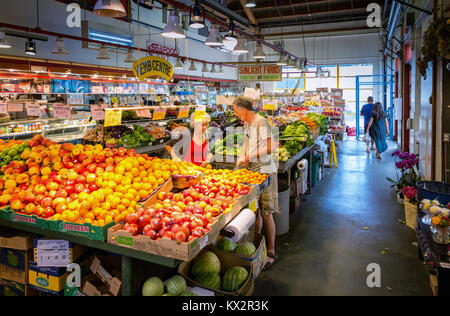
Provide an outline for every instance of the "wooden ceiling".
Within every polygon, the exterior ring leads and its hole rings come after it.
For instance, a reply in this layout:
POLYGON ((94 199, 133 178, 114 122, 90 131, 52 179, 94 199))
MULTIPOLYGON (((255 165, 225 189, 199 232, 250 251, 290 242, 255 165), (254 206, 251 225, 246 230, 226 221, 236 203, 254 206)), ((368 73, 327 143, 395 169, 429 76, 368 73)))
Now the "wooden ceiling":
POLYGON ((366 10, 369 3, 377 3, 380 5, 382 14, 383 6, 385 1, 381 0, 256 0, 256 8, 245 8, 246 0, 227 0, 225 5, 231 10, 250 20, 252 24, 261 28, 302 25, 352 21, 365 21, 370 13, 366 10))

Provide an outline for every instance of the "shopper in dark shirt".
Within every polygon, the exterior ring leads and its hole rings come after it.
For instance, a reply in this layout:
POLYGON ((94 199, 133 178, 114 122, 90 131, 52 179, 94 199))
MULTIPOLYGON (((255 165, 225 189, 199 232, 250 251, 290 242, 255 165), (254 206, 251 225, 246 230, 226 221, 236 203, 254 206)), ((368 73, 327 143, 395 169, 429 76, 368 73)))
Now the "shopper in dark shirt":
MULTIPOLYGON (((360 115, 364 116, 364 134, 367 135, 368 133, 368 129, 367 129, 372 113, 374 106, 373 101, 373 97, 369 96, 367 100, 368 103, 363 106, 360 112, 360 115)), ((374 150, 374 142, 372 138, 371 143, 371 147, 369 151, 369 143, 367 140, 367 145, 366 152, 370 153, 370 150, 374 150)))

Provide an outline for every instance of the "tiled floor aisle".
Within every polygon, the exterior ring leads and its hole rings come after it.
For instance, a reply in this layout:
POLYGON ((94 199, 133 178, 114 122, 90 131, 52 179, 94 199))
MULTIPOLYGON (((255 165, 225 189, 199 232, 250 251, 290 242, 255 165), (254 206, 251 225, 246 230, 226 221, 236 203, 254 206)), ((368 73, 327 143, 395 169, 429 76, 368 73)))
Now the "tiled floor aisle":
POLYGON ((403 207, 398 204, 385 177, 394 175, 391 153, 395 150, 395 144, 391 144, 389 151, 385 153, 382 161, 375 159, 374 154, 369 155, 365 153, 363 143, 349 140, 341 144, 339 155, 339 168, 335 170, 328 170, 324 179, 313 188, 312 194, 306 197, 307 201, 302 202, 300 209, 288 235, 277 238, 278 260, 271 270, 263 273, 257 278, 254 295, 432 295, 423 263, 417 259, 417 248, 411 243, 415 241, 415 233, 397 220, 404 219, 403 207), (381 288, 369 288, 366 284, 367 275, 366 268, 369 263, 378 263, 381 267, 381 288))

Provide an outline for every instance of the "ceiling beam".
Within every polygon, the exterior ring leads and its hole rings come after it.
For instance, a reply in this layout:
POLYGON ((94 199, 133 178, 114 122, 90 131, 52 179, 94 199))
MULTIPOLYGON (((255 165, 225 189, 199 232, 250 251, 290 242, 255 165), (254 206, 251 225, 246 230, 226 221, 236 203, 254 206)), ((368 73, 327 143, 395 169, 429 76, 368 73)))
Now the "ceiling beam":
MULTIPOLYGON (((294 3, 293 2, 292 7, 290 3, 286 4, 279 4, 278 7, 281 10, 291 10, 293 6, 295 8, 319 6, 320 5, 327 5, 331 3, 335 4, 336 3, 345 3, 348 1, 344 0, 319 0, 315 1, 310 1, 298 3, 294 3)), ((251 9, 255 13, 262 11, 267 11, 272 10, 274 9, 273 4, 274 3, 263 3, 251 9)))
MULTIPOLYGON (((307 17, 308 18, 312 18, 322 16, 330 16, 337 15, 352 14, 364 12, 366 12, 366 7, 361 7, 363 8, 348 9, 334 10, 330 11, 326 11, 306 13, 302 14, 288 15, 283 16, 283 21, 285 22, 291 20, 307 17)), ((278 16, 272 16, 268 15, 265 17, 260 16, 256 17, 259 22, 260 23, 264 23, 271 22, 280 21, 280 17, 278 16)))
POLYGON ((370 28, 366 26, 361 26, 359 27, 350 27, 344 28, 326 29, 318 30, 302 31, 304 32, 298 31, 292 32, 274 33, 270 33, 261 35, 262 38, 278 37, 282 36, 284 37, 307 34, 331 33, 340 32, 354 31, 369 30, 375 30, 372 28, 370 28))

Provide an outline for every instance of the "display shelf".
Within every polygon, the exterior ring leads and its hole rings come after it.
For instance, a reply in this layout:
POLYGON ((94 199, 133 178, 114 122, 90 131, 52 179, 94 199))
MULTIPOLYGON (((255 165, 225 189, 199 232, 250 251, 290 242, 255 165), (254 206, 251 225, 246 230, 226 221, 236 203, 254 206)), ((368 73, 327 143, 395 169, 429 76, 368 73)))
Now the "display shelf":
POLYGON ((0 225, 5 226, 24 231, 54 238, 67 240, 71 242, 93 248, 118 254, 124 256, 141 260, 143 261, 161 265, 171 268, 175 268, 181 261, 147 253, 131 249, 110 244, 104 241, 89 240, 89 239, 60 232, 52 231, 45 229, 20 223, 13 222, 0 218, 0 225))
POLYGON ((284 173, 288 171, 288 169, 292 168, 295 164, 307 154, 310 150, 312 146, 310 147, 306 147, 304 148, 298 153, 294 156, 289 158, 285 163, 279 163, 278 172, 279 173, 284 173))
POLYGON ((96 126, 96 124, 83 124, 81 125, 71 125, 56 127, 31 131, 16 133, 0 134, 0 138, 5 137, 10 137, 21 136, 38 133, 54 131, 65 129, 83 127, 89 127, 96 126))
POLYGON ((135 152, 140 154, 152 152, 161 150, 165 149, 167 142, 165 142, 165 143, 143 147, 137 148, 136 147, 135 152))

